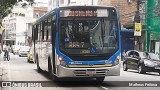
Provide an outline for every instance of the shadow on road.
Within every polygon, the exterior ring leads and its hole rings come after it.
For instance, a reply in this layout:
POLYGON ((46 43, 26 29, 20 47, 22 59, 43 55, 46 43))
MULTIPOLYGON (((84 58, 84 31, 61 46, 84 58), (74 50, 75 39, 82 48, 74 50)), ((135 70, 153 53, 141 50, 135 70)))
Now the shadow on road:
MULTIPOLYGON (((144 74, 142 75, 148 75, 159 76, 158 74, 149 72, 147 72, 144 74)), ((128 71, 124 71, 126 72, 130 72, 139 74, 138 71, 136 71, 132 70, 134 71, 130 70, 128 71)))

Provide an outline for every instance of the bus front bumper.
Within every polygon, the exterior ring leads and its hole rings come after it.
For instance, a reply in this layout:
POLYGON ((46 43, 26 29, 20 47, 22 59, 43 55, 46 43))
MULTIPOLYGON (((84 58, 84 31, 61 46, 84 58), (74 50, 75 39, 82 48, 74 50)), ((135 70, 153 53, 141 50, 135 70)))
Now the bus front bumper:
POLYGON ((60 65, 57 66, 57 74, 56 76, 60 78, 67 77, 95 77, 110 76, 120 76, 120 64, 118 64, 118 65, 110 67, 93 68, 70 68, 64 67, 60 65))

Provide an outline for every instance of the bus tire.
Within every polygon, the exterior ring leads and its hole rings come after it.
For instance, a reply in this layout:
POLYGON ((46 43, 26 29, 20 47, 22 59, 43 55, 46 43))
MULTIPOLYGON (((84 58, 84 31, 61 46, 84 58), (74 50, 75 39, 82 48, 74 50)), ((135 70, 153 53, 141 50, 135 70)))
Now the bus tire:
POLYGON ((39 66, 38 55, 36 55, 37 67, 38 74, 39 73, 43 72, 42 71, 42 70, 39 66))
POLYGON ((105 77, 105 76, 101 77, 96 77, 96 81, 101 83, 102 82, 104 81, 105 77))
POLYGON ((51 60, 49 56, 48 61, 48 68, 49 78, 54 81, 58 81, 58 78, 54 75, 52 71, 53 69, 52 70, 51 60))

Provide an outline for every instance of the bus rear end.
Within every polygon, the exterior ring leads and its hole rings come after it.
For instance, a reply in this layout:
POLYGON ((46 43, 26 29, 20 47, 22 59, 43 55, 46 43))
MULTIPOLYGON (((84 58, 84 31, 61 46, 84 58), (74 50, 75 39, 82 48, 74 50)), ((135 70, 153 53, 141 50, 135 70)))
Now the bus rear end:
POLYGON ((58 24, 58 30, 56 34, 56 61, 57 66, 56 74, 57 72, 57 77, 92 77, 97 79, 103 81, 105 76, 116 76, 120 75, 120 63, 119 65, 121 51, 120 49, 121 45, 120 40, 120 30, 118 18, 117 14, 116 9, 112 7, 108 7, 80 6, 76 6, 72 7, 63 7, 59 8, 58 13, 59 13, 58 24))

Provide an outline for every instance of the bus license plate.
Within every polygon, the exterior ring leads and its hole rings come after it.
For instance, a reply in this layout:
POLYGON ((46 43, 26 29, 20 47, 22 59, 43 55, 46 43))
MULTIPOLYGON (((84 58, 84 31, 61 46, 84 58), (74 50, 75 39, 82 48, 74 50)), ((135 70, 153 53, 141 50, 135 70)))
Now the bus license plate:
POLYGON ((160 69, 160 67, 155 67, 155 69, 160 69))
POLYGON ((96 74, 95 70, 87 70, 86 73, 88 75, 92 75, 96 74))

